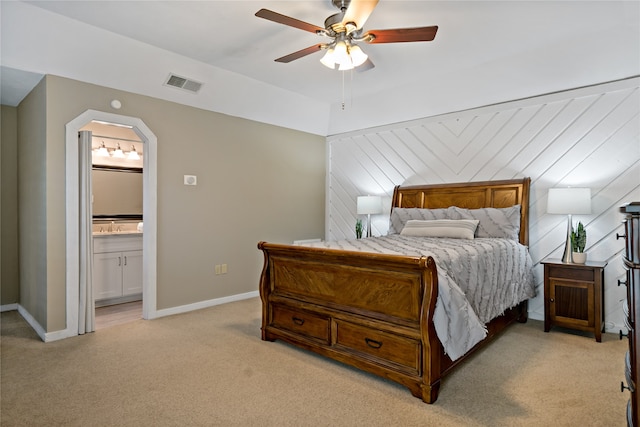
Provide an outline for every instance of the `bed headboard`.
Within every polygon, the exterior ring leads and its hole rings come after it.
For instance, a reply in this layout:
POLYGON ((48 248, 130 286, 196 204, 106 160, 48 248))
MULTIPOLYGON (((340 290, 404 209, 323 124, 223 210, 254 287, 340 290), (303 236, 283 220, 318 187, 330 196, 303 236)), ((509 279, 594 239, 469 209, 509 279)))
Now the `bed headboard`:
POLYGON ((528 218, 530 177, 514 180, 489 181, 477 182, 408 186, 395 186, 391 207, 435 209, 455 206, 470 209, 474 209, 486 207, 503 208, 519 204, 521 208, 521 216, 519 242, 528 246, 528 218))

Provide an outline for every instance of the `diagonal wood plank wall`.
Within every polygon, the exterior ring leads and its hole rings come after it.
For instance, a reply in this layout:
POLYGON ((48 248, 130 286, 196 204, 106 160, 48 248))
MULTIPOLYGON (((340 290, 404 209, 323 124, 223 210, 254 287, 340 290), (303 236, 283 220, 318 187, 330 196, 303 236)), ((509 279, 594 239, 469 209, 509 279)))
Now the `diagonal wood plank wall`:
POLYGON ((394 186, 429 183, 464 182, 531 177, 530 230, 530 251, 534 261, 538 294, 529 304, 531 318, 542 320, 544 316, 541 260, 547 256, 561 257, 566 233, 566 216, 546 214, 546 191, 552 187, 583 186, 592 188, 592 215, 574 216, 574 222, 583 221, 588 232, 587 250, 589 259, 609 261, 605 274, 605 316, 608 332, 615 332, 624 327, 621 302, 625 297, 625 288, 616 284, 625 274, 620 258, 623 248, 623 240, 616 240, 616 233, 622 233, 620 205, 633 200, 640 201, 640 77, 610 83, 403 123, 332 136, 327 139, 328 151, 326 240, 355 238, 356 197, 360 195, 381 195, 386 212, 372 217, 373 233, 378 235, 387 233, 390 204, 394 186))

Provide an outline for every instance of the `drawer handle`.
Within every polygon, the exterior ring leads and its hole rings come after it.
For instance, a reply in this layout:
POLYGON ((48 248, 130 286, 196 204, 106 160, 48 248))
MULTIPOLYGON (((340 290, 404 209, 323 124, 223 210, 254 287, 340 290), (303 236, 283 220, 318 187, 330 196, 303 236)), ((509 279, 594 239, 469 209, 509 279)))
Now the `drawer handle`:
POLYGON ((551 297, 549 301, 552 303, 556 301, 552 298, 551 297))
POLYGON ((377 349, 381 348, 381 347, 383 343, 379 341, 374 340, 369 338, 365 338, 365 341, 368 346, 372 348, 377 349))
POLYGON ((302 326, 305 322, 305 320, 297 317, 292 317, 292 321, 296 324, 300 326, 302 326))
POLYGON ((625 382, 621 381, 620 391, 622 392, 626 389, 630 391, 632 391, 631 387, 624 386, 626 385, 623 383, 625 382))
POLYGON ((617 280, 618 286, 619 286, 623 284, 624 284, 626 287, 627 283, 626 281, 623 281, 619 279, 617 280))
POLYGON ((616 233, 616 240, 617 240, 621 238, 626 238, 626 234, 619 235, 621 234, 616 233))
POLYGON ((624 336, 625 337, 628 337, 628 334, 623 334, 623 332, 621 329, 619 332, 619 339, 622 340, 624 336))

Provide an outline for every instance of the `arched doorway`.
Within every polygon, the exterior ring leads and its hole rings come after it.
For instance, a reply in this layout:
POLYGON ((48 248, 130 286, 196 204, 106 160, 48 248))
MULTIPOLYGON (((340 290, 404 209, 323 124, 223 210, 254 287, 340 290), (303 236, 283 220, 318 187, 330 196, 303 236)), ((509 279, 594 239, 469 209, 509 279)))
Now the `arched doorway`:
POLYGON ((78 335, 79 285, 80 258, 79 253, 79 212, 80 208, 79 185, 80 166, 78 144, 78 131, 92 121, 100 121, 130 126, 145 144, 145 156, 143 156, 143 206, 144 218, 143 253, 143 319, 156 318, 157 227, 157 138, 141 119, 122 115, 92 110, 88 110, 66 125, 66 322, 65 337, 78 335))

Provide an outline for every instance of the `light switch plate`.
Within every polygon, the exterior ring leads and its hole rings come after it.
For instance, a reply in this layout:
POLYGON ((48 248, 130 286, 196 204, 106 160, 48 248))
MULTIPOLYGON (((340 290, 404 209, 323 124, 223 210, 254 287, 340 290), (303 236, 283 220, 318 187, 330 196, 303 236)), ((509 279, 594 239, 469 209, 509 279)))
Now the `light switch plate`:
POLYGON ((197 177, 194 175, 184 175, 184 185, 190 185, 194 186, 197 185, 197 177))

